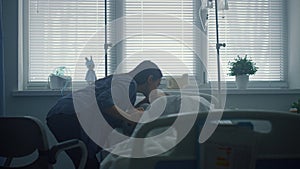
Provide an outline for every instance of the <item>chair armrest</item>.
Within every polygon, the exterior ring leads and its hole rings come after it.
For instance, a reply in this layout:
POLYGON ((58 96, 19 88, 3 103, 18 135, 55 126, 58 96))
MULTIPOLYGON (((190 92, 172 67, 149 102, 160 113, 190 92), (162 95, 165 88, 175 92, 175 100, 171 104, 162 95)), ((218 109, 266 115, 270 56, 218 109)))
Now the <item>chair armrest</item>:
POLYGON ((80 140, 76 139, 71 139, 73 140, 69 140, 62 142, 61 142, 53 146, 50 150, 49 162, 54 164, 56 161, 58 155, 63 151, 79 147, 81 150, 82 151, 82 155, 79 167, 77 168, 80 169, 84 169, 87 159, 87 149, 85 144, 80 140))

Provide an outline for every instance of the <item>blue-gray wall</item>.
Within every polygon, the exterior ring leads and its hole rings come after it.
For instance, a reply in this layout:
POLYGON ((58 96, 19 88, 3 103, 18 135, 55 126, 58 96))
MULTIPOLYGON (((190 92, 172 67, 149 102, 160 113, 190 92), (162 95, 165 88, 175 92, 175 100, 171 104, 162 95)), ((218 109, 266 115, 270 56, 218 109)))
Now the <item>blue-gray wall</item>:
MULTIPOLYGON (((55 102, 58 97, 59 96, 13 96, 13 91, 17 91, 18 87, 18 0, 2 0, 3 10, 3 40, 4 54, 3 52, 4 60, 4 76, 5 94, 4 92, 5 100, 5 111, 7 116, 12 116, 27 115, 34 116, 38 118, 43 122, 45 122, 46 113, 55 102)), ((62 154, 56 168, 72 168, 70 160, 66 156, 65 154, 62 154)), ((53 135, 47 130, 50 144, 52 145, 55 143, 53 135)))
POLYGON ((2 30, 2 0, 0 2, 0 116, 3 115, 4 115, 4 111, 5 107, 4 109, 5 102, 4 97, 5 99, 4 94, 4 62, 3 49, 3 45, 2 41, 3 43, 2 30))

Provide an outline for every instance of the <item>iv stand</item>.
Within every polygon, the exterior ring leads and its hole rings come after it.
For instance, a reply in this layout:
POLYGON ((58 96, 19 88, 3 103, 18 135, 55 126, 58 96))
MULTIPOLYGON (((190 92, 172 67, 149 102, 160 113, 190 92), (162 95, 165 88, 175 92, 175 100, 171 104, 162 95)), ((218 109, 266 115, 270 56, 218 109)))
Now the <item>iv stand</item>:
MULTIPOLYGON (((221 87, 220 66, 220 51, 219 51, 221 46, 225 47, 226 45, 225 43, 221 43, 220 45, 219 40, 219 36, 218 21, 218 3, 217 1, 219 0, 215 0, 215 9, 216 25, 216 41, 217 57, 217 63, 218 79, 218 91, 220 95, 221 87)), ((208 0, 211 2, 212 2, 212 0, 208 0)))
POLYGON ((108 51, 107 36, 107 0, 105 0, 105 5, 104 3, 105 9, 105 42, 104 46, 105 50, 105 77, 107 77, 108 73, 107 68, 108 70, 108 65, 107 61, 108 63, 107 59, 108 61, 107 56, 108 58, 107 54, 108 56, 107 51, 108 51))

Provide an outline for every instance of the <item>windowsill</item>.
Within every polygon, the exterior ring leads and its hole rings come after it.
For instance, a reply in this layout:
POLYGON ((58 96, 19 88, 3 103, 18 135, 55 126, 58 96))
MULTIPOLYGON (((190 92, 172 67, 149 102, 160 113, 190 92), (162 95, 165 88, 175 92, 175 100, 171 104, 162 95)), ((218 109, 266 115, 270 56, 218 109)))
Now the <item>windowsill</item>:
MULTIPOLYGON (((248 95, 267 95, 286 94, 300 94, 300 89, 274 88, 250 88, 245 90, 241 90, 232 88, 226 90, 226 94, 233 95, 237 95, 241 94, 248 95)), ((17 90, 12 92, 12 95, 16 97, 23 97, 42 96, 53 96, 53 97, 66 95, 72 92, 71 90, 67 90, 62 92, 59 90, 17 90)), ((177 93, 180 91, 177 89, 162 89, 163 91, 171 93, 177 93)), ((200 89, 199 92, 201 93, 205 93, 209 94, 212 93, 212 89, 200 89)), ((216 94, 217 90, 215 90, 217 89, 213 90, 213 93, 216 94)))
POLYGON ((63 92, 59 90, 17 90, 12 92, 12 95, 17 97, 20 96, 24 97, 39 96, 62 96, 70 93, 73 91, 69 90, 63 91, 63 92))
MULTIPOLYGON (((254 94, 252 95, 258 94, 262 95, 263 94, 300 94, 300 89, 296 89, 280 88, 248 88, 244 90, 239 89, 235 88, 229 88, 225 90, 222 89, 221 93, 224 93, 232 95, 241 94, 254 94)), ((215 94, 219 91, 216 89, 201 89, 200 88, 199 93, 211 93, 215 94)), ((178 89, 167 89, 163 91, 172 93, 173 92, 178 92, 178 89)))
POLYGON ((248 95, 254 94, 252 95, 259 94, 261 95, 266 94, 270 94, 268 95, 277 94, 300 94, 300 89, 295 89, 279 88, 250 88, 245 90, 233 89, 227 89, 227 94, 233 94, 231 95, 240 94, 250 94, 248 95))

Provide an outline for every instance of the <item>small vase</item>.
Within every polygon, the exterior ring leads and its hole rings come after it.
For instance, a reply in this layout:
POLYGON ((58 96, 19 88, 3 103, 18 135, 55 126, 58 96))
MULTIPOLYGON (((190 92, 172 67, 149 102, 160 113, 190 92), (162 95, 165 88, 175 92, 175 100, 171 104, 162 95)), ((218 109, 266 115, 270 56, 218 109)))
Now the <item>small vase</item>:
POLYGON ((239 89, 247 89, 248 84, 249 80, 249 75, 237 75, 236 78, 236 82, 238 90, 239 89))

